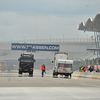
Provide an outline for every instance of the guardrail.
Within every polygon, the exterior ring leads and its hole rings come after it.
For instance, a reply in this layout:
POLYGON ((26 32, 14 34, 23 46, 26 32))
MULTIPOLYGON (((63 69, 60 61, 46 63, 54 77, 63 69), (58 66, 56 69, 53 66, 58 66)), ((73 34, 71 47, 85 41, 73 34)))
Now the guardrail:
POLYGON ((95 39, 93 38, 54 38, 50 39, 37 39, 23 40, 19 40, 5 41, 0 41, 0 43, 39 43, 52 42, 95 42, 95 39))

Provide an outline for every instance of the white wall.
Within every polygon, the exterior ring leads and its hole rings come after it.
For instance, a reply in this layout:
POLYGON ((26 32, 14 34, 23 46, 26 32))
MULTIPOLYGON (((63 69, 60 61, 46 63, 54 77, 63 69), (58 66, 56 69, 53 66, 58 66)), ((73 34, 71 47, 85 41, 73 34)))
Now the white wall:
POLYGON ((86 52, 87 46, 81 45, 60 45, 60 51, 69 52, 86 52))
POLYGON ((11 50, 11 43, 0 43, 0 50, 11 50))

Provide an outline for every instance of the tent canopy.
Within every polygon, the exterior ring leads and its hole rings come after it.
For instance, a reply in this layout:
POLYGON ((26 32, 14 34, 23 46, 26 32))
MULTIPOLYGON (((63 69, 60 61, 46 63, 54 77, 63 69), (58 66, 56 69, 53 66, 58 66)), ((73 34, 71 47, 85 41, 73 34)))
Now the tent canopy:
POLYGON ((77 25, 77 29, 83 31, 87 31, 96 32, 100 32, 100 13, 99 13, 94 17, 96 18, 89 18, 85 23, 84 21, 77 25))

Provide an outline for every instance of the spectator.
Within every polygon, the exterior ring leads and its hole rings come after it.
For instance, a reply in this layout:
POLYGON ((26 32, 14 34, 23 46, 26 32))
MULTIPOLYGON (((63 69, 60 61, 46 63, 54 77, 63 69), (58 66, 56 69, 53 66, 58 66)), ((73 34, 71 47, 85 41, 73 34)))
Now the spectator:
POLYGON ((93 66, 91 67, 90 65, 89 71, 92 72, 94 70, 93 66))
POLYGON ((92 71, 94 71, 93 65, 91 68, 92 71))
POLYGON ((86 67, 86 72, 88 72, 88 67, 86 67))
POLYGON ((84 66, 83 72, 87 71, 86 70, 86 68, 84 66))
POLYGON ((83 66, 81 66, 81 72, 83 72, 83 66))

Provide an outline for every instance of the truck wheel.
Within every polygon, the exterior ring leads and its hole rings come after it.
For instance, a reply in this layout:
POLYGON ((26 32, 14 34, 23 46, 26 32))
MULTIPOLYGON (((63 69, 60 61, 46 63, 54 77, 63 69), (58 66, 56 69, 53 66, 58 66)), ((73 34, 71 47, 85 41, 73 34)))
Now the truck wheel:
POLYGON ((58 74, 56 74, 56 78, 58 78, 58 74))
POLYGON ((33 71, 30 73, 33 74, 33 71))
POLYGON ((33 74, 33 69, 30 73, 29 71, 29 76, 31 76, 32 78, 33 74))
POLYGON ((53 78, 58 78, 58 75, 53 75, 53 78))
POLYGON ((33 73, 29 73, 29 77, 33 77, 33 73))
POLYGON ((69 75, 70 77, 71 80, 71 74, 69 75))
POLYGON ((19 71, 19 74, 21 74, 23 73, 19 71))
POLYGON ((55 78, 55 74, 53 72, 53 78, 55 78))

